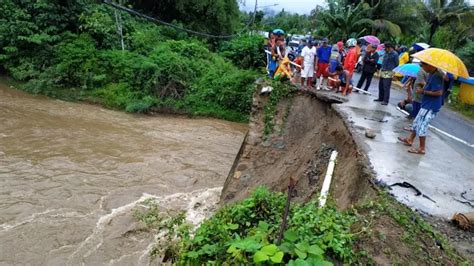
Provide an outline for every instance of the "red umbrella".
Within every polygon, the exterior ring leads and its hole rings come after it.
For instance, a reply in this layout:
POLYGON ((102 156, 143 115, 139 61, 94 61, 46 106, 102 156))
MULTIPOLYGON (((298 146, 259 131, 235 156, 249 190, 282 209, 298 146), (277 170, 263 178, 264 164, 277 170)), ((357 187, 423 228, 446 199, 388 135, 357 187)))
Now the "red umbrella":
POLYGON ((381 42, 380 41, 376 36, 370 35, 368 35, 361 38, 363 39, 367 42, 374 45, 380 45, 381 42))

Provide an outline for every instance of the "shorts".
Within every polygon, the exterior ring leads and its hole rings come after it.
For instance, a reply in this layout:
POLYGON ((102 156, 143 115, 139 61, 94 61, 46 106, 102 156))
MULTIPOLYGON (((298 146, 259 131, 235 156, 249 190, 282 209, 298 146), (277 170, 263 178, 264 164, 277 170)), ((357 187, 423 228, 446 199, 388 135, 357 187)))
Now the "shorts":
MULTIPOLYGON (((341 79, 341 82, 340 87, 346 87, 347 83, 342 81, 341 79)), ((352 80, 351 81, 349 84, 349 85, 353 85, 352 80)))
POLYGON ((304 78, 312 78, 314 75, 314 66, 310 65, 304 65, 304 69, 302 69, 301 73, 301 77, 304 78))
POLYGON ((320 78, 322 74, 325 77, 327 77, 328 63, 318 63, 317 65, 318 67, 316 75, 316 77, 320 78))
POLYGON ((433 112, 432 110, 428 110, 423 108, 421 108, 413 123, 412 130, 414 130, 415 131, 417 136, 421 137, 425 137, 427 134, 428 129, 430 121, 435 118, 437 114, 437 112, 433 112))

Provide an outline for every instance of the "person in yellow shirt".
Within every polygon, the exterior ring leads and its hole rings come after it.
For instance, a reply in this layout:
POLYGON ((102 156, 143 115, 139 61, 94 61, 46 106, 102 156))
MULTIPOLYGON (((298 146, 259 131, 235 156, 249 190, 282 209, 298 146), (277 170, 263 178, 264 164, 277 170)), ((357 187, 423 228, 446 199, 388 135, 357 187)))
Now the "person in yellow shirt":
POLYGON ((288 57, 284 57, 276 72, 275 71, 275 75, 274 79, 278 81, 284 81, 291 78, 293 75, 293 74, 290 67, 290 61, 288 57))
MULTIPOLYGON (((399 66, 403 65, 407 63, 409 63, 410 58, 409 55, 408 50, 406 46, 401 46, 399 50, 399 66)), ((395 77, 400 78, 404 77, 403 76, 403 75, 397 73, 396 75, 395 73, 395 77)))
POLYGON ((399 64, 399 65, 403 65, 409 62, 410 58, 409 60, 409 54, 406 47, 404 46, 403 45, 400 49, 399 64))

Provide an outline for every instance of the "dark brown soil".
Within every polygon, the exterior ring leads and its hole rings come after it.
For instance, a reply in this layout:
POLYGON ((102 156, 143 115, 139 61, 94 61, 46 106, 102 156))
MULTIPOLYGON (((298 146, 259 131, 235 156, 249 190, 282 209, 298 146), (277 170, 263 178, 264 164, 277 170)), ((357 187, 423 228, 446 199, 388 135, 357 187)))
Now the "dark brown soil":
MULTIPOLYGON (((253 188, 259 185, 265 185, 275 191, 286 191, 291 177, 298 181, 296 188, 296 201, 305 201, 319 193, 326 171, 328 160, 333 149, 337 150, 339 154, 337 160, 331 193, 341 208, 346 208, 363 198, 371 194, 369 187, 370 170, 366 168, 366 158, 362 156, 344 122, 329 104, 317 98, 315 94, 309 93, 298 93, 291 99, 286 99, 280 102, 276 116, 274 133, 266 138, 263 134, 264 122, 263 124, 264 108, 268 96, 255 95, 249 131, 233 167, 226 181, 221 197, 222 203, 227 203, 241 200, 247 197, 253 188)), ((335 101, 328 98, 323 98, 327 101, 335 101)))
POLYGON ((427 219, 434 228, 448 237, 450 244, 454 246, 459 252, 461 254, 466 258, 470 259, 474 263, 474 229, 468 230, 462 230, 452 223, 450 221, 432 217, 427 217, 427 219))
MULTIPOLYGON (((370 201, 378 201, 379 189, 372 181, 373 174, 366 156, 359 148, 345 119, 330 106, 341 100, 323 92, 298 92, 290 99, 284 99, 279 103, 274 120, 275 127, 272 134, 264 136, 264 112, 269 96, 255 94, 248 133, 226 180, 221 196, 221 205, 245 199, 256 186, 264 185, 274 191, 286 192, 291 179, 297 180, 295 201, 305 202, 319 193, 326 171, 330 154, 334 149, 339 152, 331 186, 330 194, 341 210, 370 201)), ((435 262, 447 265, 454 265, 453 261, 458 261, 438 247, 431 233, 423 231, 414 239, 420 252, 415 252, 412 246, 407 244, 405 228, 388 215, 379 215, 370 222, 369 234, 364 233, 357 243, 358 248, 367 252, 373 261, 366 262, 379 265, 402 264, 425 265, 430 264, 426 257, 435 256, 435 262), (426 256, 419 256, 422 252, 426 256)), ((368 211, 363 215, 369 219, 373 212, 368 211)))

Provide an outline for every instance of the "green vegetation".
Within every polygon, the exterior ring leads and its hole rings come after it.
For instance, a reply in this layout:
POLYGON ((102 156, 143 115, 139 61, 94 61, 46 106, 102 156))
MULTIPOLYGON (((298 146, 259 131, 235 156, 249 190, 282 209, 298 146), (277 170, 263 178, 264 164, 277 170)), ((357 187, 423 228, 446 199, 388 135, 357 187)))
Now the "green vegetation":
MULTIPOLYGON (((277 110, 277 107, 281 100, 288 99, 292 97, 292 92, 295 88, 291 85, 286 83, 282 83, 278 81, 271 81, 271 85, 273 89, 268 98, 268 101, 265 107, 263 120, 264 124, 264 137, 268 137, 274 132, 275 128, 275 118, 277 110)), ((289 109, 284 115, 283 120, 283 124, 286 120, 286 118, 289 113, 289 109)), ((280 125, 280 132, 284 127, 284 125, 280 125)))
MULTIPOLYGON (((83 100, 130 112, 144 112, 164 110, 195 115, 212 116, 237 121, 246 121, 249 113, 254 80, 263 70, 265 60, 262 53, 263 37, 245 35, 229 40, 202 38, 172 28, 155 25, 91 0, 71 1, 44 0, 39 2, 31 0, 23 1, 5 0, 0 7, 0 70, 15 79, 27 83, 23 88, 33 93, 38 93, 69 100, 83 100)), ((473 69, 474 55, 472 47, 472 8, 464 1, 424 1, 417 0, 391 1, 370 1, 328 0, 328 7, 316 7, 310 16, 293 14, 283 11, 273 16, 268 16, 260 10, 255 15, 255 21, 249 29, 268 30, 277 27, 282 28, 291 33, 306 33, 310 31, 320 36, 329 36, 333 41, 349 37, 355 37, 371 33, 379 35, 383 39, 408 44, 415 41, 432 41, 436 46, 457 51, 469 68, 473 69)), ((124 1, 119 2, 178 26, 214 35, 226 35, 238 33, 254 17, 252 13, 239 13, 236 0, 203 1, 184 0, 174 1, 124 1)))
POLYGON ((334 202, 330 201, 326 207, 320 209, 316 200, 301 204, 293 203, 290 208, 287 228, 280 244, 278 238, 287 195, 270 192, 264 188, 257 188, 249 198, 241 202, 222 208, 194 230, 186 223, 184 213, 173 214, 161 211, 159 206, 151 201, 146 202, 148 209, 144 212, 137 212, 135 216, 161 237, 162 241, 156 245, 152 255, 164 255, 166 259, 178 265, 234 265, 255 263, 265 265, 275 264, 298 265, 330 265, 341 262, 348 264, 374 264, 372 256, 387 251, 392 263, 402 262, 440 264, 450 261, 460 264, 464 261, 449 245, 446 239, 430 227, 422 217, 396 201, 385 192, 381 192, 371 201, 344 211, 337 210, 334 202), (402 245, 411 250, 407 257, 398 257, 399 249, 402 245), (443 249, 442 253, 437 246, 425 243, 435 243, 443 249), (393 242, 385 241, 388 237, 393 242), (379 231, 383 228, 387 231, 379 231))
POLYGON ((459 98, 459 86, 455 85, 453 88, 453 92, 450 96, 451 102, 448 106, 452 109, 460 113, 469 118, 474 120, 474 106, 470 105, 460 102, 459 98))
POLYGON ((317 202, 313 201, 303 204, 294 205, 290 211, 287 230, 281 243, 277 243, 279 229, 286 200, 286 196, 281 193, 271 193, 263 188, 258 188, 253 193, 251 197, 237 204, 222 208, 209 219, 203 222, 194 233, 192 237, 183 219, 172 217, 182 217, 182 213, 175 216, 160 212, 158 206, 148 202, 150 207, 146 212, 136 214, 139 219, 158 232, 165 228, 168 236, 172 241, 163 246, 157 246, 153 254, 168 254, 168 258, 178 265, 201 265, 207 263, 221 265, 230 265, 252 263, 285 263, 289 265, 332 265, 329 261, 333 259, 350 263, 356 261, 358 255, 352 251, 353 239, 348 230, 356 219, 348 213, 338 212, 332 204, 322 210, 317 207, 317 202))
POLYGON ((263 37, 259 36, 242 36, 242 37, 233 39, 229 41, 222 43, 219 49, 220 55, 221 55, 235 63, 238 66, 245 69, 256 69, 266 67, 266 62, 265 57, 262 57, 262 49, 265 43, 263 37))
MULTIPOLYGON (((253 70, 262 66, 264 61, 261 52, 262 38, 246 36, 219 43, 222 56, 209 50, 212 45, 201 40, 191 38, 184 33, 168 28, 160 27, 127 14, 116 11, 107 6, 95 4, 91 1, 78 1, 73 4, 68 2, 42 1, 17 1, 7 0, 0 8, 0 65, 12 78, 26 83, 24 89, 33 93, 39 93, 70 100, 84 100, 100 103, 110 108, 140 113, 163 109, 194 115, 212 116, 237 121, 247 121, 249 113, 254 80, 259 75, 253 70), (238 50, 246 52, 239 56, 238 50), (244 71, 236 66, 248 68, 244 71), (121 35, 117 32, 120 27, 121 35)), ((220 28, 209 28, 216 34, 232 33, 235 26, 230 22, 220 28)), ((197 9, 217 5, 217 1, 200 1, 197 9)), ((180 2, 184 13, 192 5, 185 5, 186 0, 180 2)), ((231 13, 215 19, 222 20, 230 19, 231 13)), ((201 29, 203 25, 193 24, 193 29, 201 29)), ((146 7, 139 0, 138 7, 146 7)), ((222 0, 221 3, 235 2, 222 0)), ((211 20, 212 15, 204 14, 211 20)), ((219 10, 216 6, 216 16, 219 10)))
MULTIPOLYGON (((413 211, 393 198, 385 191, 380 191, 376 199, 374 199, 353 209, 353 212, 360 218, 358 226, 362 228, 362 233, 358 238, 361 243, 365 240, 371 238, 377 242, 385 240, 387 236, 382 232, 375 228, 375 224, 380 223, 384 217, 388 217, 400 227, 402 234, 397 233, 397 241, 409 248, 411 258, 404 258, 412 261, 418 261, 430 265, 436 265, 447 264, 444 260, 448 259, 458 265, 468 265, 468 262, 463 258, 459 256, 449 243, 445 236, 435 231, 423 218, 419 213, 413 211), (440 256, 439 250, 443 250, 446 256, 440 256), (438 252, 438 257, 434 255, 438 252), (433 244, 427 244, 425 243, 435 243, 433 244)), ((399 261, 403 258, 392 257, 393 262, 399 261)), ((391 255, 393 250, 381 250, 391 255)), ((394 245, 397 243, 390 243, 394 245)))
POLYGON ((474 69, 474 41, 469 41, 466 45, 457 50, 457 53, 460 58, 462 58, 463 61, 470 70, 474 69))
MULTIPOLYGON (((409 46, 416 42, 426 42, 440 48, 456 51, 461 49, 474 40, 474 7, 466 0, 443 1, 403 0, 326 0, 326 5, 315 6, 310 15, 299 15, 290 13, 283 10, 276 14, 260 12, 256 12, 255 29, 268 31, 278 27, 284 29, 287 33, 304 34, 311 33, 319 38, 327 37, 333 42, 341 40, 346 40, 351 37, 357 38, 366 35, 377 35, 381 40, 409 46)), ((246 20, 254 14, 250 13, 242 15, 241 21, 246 20)), ((472 61, 474 57, 470 55, 469 57, 462 57, 463 60, 472 61)), ((470 70, 474 69, 473 64, 468 64, 470 70)))

